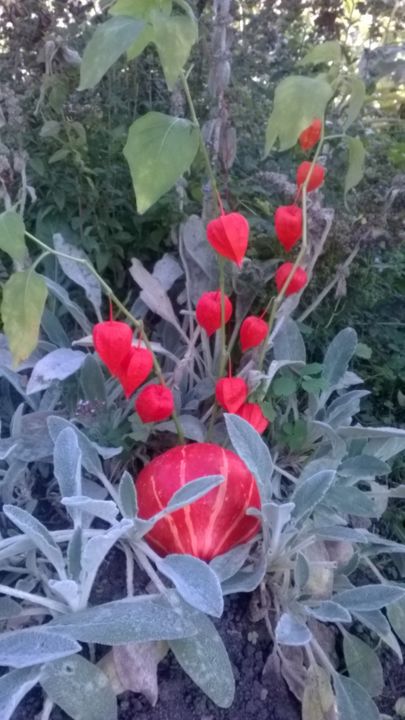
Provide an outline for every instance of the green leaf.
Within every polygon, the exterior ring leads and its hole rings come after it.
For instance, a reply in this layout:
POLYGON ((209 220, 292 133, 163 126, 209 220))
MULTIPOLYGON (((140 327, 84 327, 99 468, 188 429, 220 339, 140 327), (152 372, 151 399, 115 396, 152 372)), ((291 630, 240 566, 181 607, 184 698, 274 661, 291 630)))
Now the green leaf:
POLYGON ((95 359, 94 355, 88 354, 82 366, 80 376, 80 383, 85 399, 93 403, 107 403, 107 396, 104 378, 99 362, 95 359))
POLYGON ((366 98, 366 88, 362 79, 358 76, 354 76, 349 79, 350 95, 350 99, 347 111, 347 116, 343 128, 345 132, 359 115, 366 98))
POLYGON ((48 159, 48 164, 52 164, 65 160, 69 155, 71 151, 70 148, 61 148, 54 152, 48 159))
POLYGON ((83 90, 93 88, 116 61, 135 41, 145 28, 145 23, 140 20, 117 16, 112 18, 98 27, 85 49, 81 65, 80 82, 79 90, 83 90))
POLYGON ((371 494, 365 492, 356 487, 337 486, 332 488, 328 493, 324 499, 325 503, 334 508, 340 513, 346 514, 350 514, 361 517, 377 517, 378 514, 374 503, 371 494))
POLYGON ((322 373, 323 368, 322 364, 318 363, 310 363, 299 369, 298 371, 300 375, 306 378, 308 377, 317 376, 322 373))
POLYGON ((343 639, 343 647, 344 657, 347 669, 351 678, 361 685, 371 696, 378 697, 382 692, 384 683, 382 666, 376 653, 369 645, 350 633, 345 633, 343 639))
POLYGON ((189 168, 196 156, 200 141, 198 129, 188 120, 169 116, 161 113, 150 112, 133 123, 130 128, 124 154, 129 164, 136 195, 138 212, 143 215, 159 198, 172 188, 175 183, 189 168))
POLYGON ((295 506, 293 514, 298 520, 310 513, 323 498, 331 487, 335 479, 336 473, 332 470, 325 470, 316 473, 299 483, 291 499, 295 506))
POLYGON ((0 250, 4 251, 15 261, 20 262, 25 258, 26 248, 24 236, 25 230, 25 226, 19 214, 13 210, 9 210, 0 214, 0 250))
POLYGON ((336 594, 333 598, 334 601, 342 605, 350 611, 357 612, 378 610, 391 604, 404 597, 405 592, 405 588, 394 585, 384 584, 369 584, 346 590, 336 594))
POLYGON ((330 344, 326 352, 324 360, 324 366, 322 376, 330 387, 337 384, 342 378, 347 369, 348 364, 354 353, 357 345, 357 333, 351 328, 346 328, 337 334, 330 344))
POLYGON ((273 471, 273 463, 269 449, 252 425, 236 415, 224 413, 225 420, 227 431, 233 447, 236 452, 256 478, 261 496, 263 501, 270 500, 271 496, 271 479, 273 471))
POLYGON ((205 476, 196 479, 179 488, 171 497, 165 509, 172 512, 192 503, 205 495, 220 484, 225 480, 224 476, 218 475, 214 475, 210 476, 205 476))
POLYGON ((191 15, 175 15, 168 18, 160 12, 153 15, 153 21, 154 35, 153 40, 156 45, 165 77, 169 90, 172 90, 190 54, 191 49, 198 39, 198 26, 196 21, 191 15))
POLYGON ((380 720, 380 715, 378 709, 374 702, 366 691, 357 683, 349 678, 336 674, 333 679, 337 700, 338 718, 344 720, 364 720, 365 717, 368 720, 380 720))
POLYGON ((355 353, 356 357, 358 357, 364 359, 370 359, 372 356, 372 348, 368 345, 364 343, 358 343, 355 353))
POLYGON ((352 619, 350 613, 342 605, 329 600, 319 602, 315 607, 305 607, 306 612, 322 622, 342 622, 351 623, 352 619))
POLYGON ((341 48, 339 43, 336 41, 327 41, 315 46, 309 51, 299 63, 299 65, 305 66, 310 64, 317 65, 331 62, 336 63, 340 63, 342 58, 341 48))
POLYGON ((345 198, 348 192, 359 184, 363 177, 364 173, 365 154, 365 149, 359 137, 354 138, 351 137, 347 138, 348 148, 348 167, 345 179, 344 190, 345 198))
POLYGON ((322 378, 304 378, 301 385, 303 390, 307 392, 307 393, 316 394, 324 390, 327 386, 325 380, 322 378))
POLYGON ((121 15, 133 17, 140 19, 148 18, 152 12, 157 10, 169 15, 170 15, 172 8, 172 0, 119 0, 109 9, 109 14, 114 15, 121 15))
POLYGON ((311 632, 305 624, 296 620, 290 613, 286 612, 281 615, 276 627, 275 634, 277 642, 284 645, 293 646, 300 646, 305 645, 311 640, 312 636, 311 632))
POLYGON ((306 362, 306 352, 304 340, 296 322, 290 318, 286 318, 282 324, 275 337, 273 343, 273 352, 274 360, 279 361, 290 360, 288 361, 306 362))
POLYGON ((290 76, 281 81, 275 92, 273 110, 268 123, 266 134, 265 155, 268 155, 277 139, 279 139, 279 150, 284 151, 294 146, 301 132, 309 126, 314 119, 318 118, 323 120, 326 106, 333 94, 332 88, 323 77, 312 78, 303 76, 290 76))
POLYGON ((40 669, 37 665, 36 667, 22 669, 9 672, 1 676, 0 681, 0 717, 4 720, 11 720, 14 716, 14 712, 20 702, 29 691, 35 686, 38 681, 40 673, 40 669))
POLYGON ((138 57, 149 44, 153 42, 154 38, 154 31, 152 25, 148 24, 145 24, 144 28, 139 34, 134 42, 130 46, 127 51, 127 60, 129 61, 134 59, 138 57))
POLYGON ((364 478, 373 477, 377 475, 387 475, 391 470, 390 466, 378 458, 366 454, 362 454, 354 457, 348 458, 342 462, 338 469, 339 475, 350 477, 355 477, 360 479, 364 478))
POLYGON ((192 620, 198 629, 198 634, 193 637, 181 640, 170 641, 170 647, 177 660, 184 670, 212 701, 222 708, 229 708, 233 702, 235 690, 235 684, 231 664, 225 647, 220 636, 209 618, 201 613, 192 620))
POLYGON ((271 401, 270 400, 266 400, 260 404, 260 406, 264 415, 270 422, 274 422, 275 419, 277 415, 276 411, 271 401))
POLYGON ((108 645, 119 645, 131 642, 147 642, 157 640, 182 638, 188 636, 195 635, 196 631, 194 620, 194 616, 191 611, 186 613, 176 607, 172 607, 167 599, 160 595, 141 595, 123 600, 114 601, 62 616, 47 626, 49 630, 60 632, 76 639, 91 643, 96 643, 108 645))
POLYGON ((40 682, 51 701, 57 705, 73 720, 117 720, 117 704, 116 697, 105 674, 97 667, 81 656, 76 655, 67 659, 47 664, 41 671, 40 682))
POLYGON ((405 598, 401 598, 401 599, 394 603, 390 605, 387 609, 387 615, 393 629, 398 636, 402 642, 405 642, 405 598))
POLYGON ((15 365, 26 359, 36 347, 38 342, 40 323, 48 292, 43 278, 32 270, 28 270, 12 274, 3 287, 3 297, 1 311, 5 333, 8 339, 10 349, 12 353, 15 365))
POLYGON ((172 554, 158 562, 157 566, 158 570, 172 581, 178 592, 188 604, 205 613, 218 617, 222 615, 224 605, 220 582, 218 577, 214 571, 209 565, 198 558, 190 555, 172 554))
POLYGON ((66 657, 81 651, 81 647, 77 641, 62 633, 51 633, 42 628, 27 628, 20 630, 15 630, 8 632, 4 632, 0 634, 0 661, 3 666, 9 666, 17 668, 23 668, 30 667, 36 664, 52 662, 60 658, 66 657))
POLYGON ((293 394, 297 389, 297 383, 292 375, 287 375, 276 378, 273 382, 271 387, 273 394, 277 397, 287 397, 293 394))
POLYGON ((136 516, 138 508, 136 490, 134 480, 130 473, 128 471, 124 471, 121 477, 118 490, 120 499, 120 503, 123 510, 124 517, 133 518, 136 516))
POLYGON ((3 505, 3 511, 7 518, 13 522, 24 535, 30 539, 55 568, 60 576, 64 576, 64 559, 61 550, 54 540, 52 536, 45 526, 28 512, 18 507, 10 505, 3 505))
POLYGON ((54 474, 59 486, 61 497, 72 497, 81 495, 82 490, 81 477, 81 452, 78 443, 77 435, 72 428, 67 427, 58 434, 55 442, 54 451, 54 474))

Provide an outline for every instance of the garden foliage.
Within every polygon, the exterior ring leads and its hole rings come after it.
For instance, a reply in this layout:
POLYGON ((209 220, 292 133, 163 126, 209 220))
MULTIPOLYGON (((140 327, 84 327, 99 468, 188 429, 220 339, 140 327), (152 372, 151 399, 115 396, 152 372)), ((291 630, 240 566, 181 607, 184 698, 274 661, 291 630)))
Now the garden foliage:
POLYGON ((185 68, 199 32, 194 13, 186 0, 116 1, 110 8, 110 18, 97 27, 82 56, 80 90, 92 89, 122 54, 133 60, 151 44, 156 48, 169 91, 179 82, 188 103, 189 119, 151 110, 134 121, 128 131, 124 154, 132 176, 138 212, 145 213, 203 156, 217 215, 206 228, 198 215, 190 216, 179 228, 178 253, 165 253, 151 272, 135 257, 128 272, 140 291, 129 310, 95 269, 83 250, 76 249, 60 227, 49 243, 26 231, 22 217, 23 202, 0 215, 0 248, 14 267, 3 288, 0 368, 4 432, 0 440, 3 536, 0 542, 0 612, 4 625, 0 640, 0 664, 10 669, 0 679, 1 718, 8 720, 26 693, 39 683, 49 703, 59 706, 74 720, 117 719, 117 696, 126 689, 144 693, 153 704, 157 699, 156 668, 168 651, 209 698, 223 709, 232 706, 235 686, 231 663, 212 618, 221 618, 227 594, 258 591, 263 619, 269 632, 269 665, 282 676, 301 703, 303 718, 379 719, 375 698, 382 690, 382 668, 374 647, 381 642, 403 661, 398 638, 404 640, 405 589, 402 582, 380 572, 379 557, 390 558, 392 568, 405 547, 380 535, 377 523, 391 498, 403 498, 403 488, 388 485, 392 459, 405 449, 405 430, 388 427, 365 427, 357 421, 361 400, 369 394, 350 364, 360 344, 353 328, 341 330, 316 362, 309 362, 303 336, 292 316, 307 285, 311 283, 320 251, 308 224, 321 213, 314 193, 330 176, 320 160, 325 142, 337 138, 347 149, 348 167, 341 190, 346 197, 361 181, 366 156, 360 137, 349 132, 365 101, 365 86, 347 67, 336 41, 313 47, 294 74, 280 81, 267 127, 265 152, 290 149, 297 143, 312 156, 298 166, 294 203, 279 208, 275 234, 286 252, 296 252, 294 260, 261 262, 246 258, 250 225, 241 213, 223 207, 195 111, 185 68), (96 605, 92 597, 106 556, 114 547, 124 554, 126 571, 126 596, 96 605), (62 528, 41 519, 34 484, 37 475, 47 479, 46 495, 60 515, 62 528), (347 108, 332 136, 325 138, 325 115, 330 107, 343 102, 347 108), (337 632, 343 639, 343 656, 339 662, 328 649, 337 632), (39 270, 52 258, 68 283, 39 270), (133 577, 141 569, 151 582, 140 590, 133 577), (263 286, 268 290, 264 309, 256 310, 263 286), (132 479, 157 446, 159 455, 132 479), (356 636, 359 623, 367 632, 367 641, 356 636), (67 323, 74 327, 74 341, 66 334, 67 323), (108 320, 102 298, 109 297, 108 320), (30 248, 42 251, 32 261, 30 248), (147 679, 139 669, 147 663, 147 679), (111 648, 104 656, 98 646, 111 648))

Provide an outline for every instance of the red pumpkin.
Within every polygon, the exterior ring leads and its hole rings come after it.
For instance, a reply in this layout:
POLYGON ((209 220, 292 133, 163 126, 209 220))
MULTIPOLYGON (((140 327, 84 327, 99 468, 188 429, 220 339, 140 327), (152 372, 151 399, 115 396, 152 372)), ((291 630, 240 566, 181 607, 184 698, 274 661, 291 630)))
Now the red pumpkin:
POLYGON ((136 481, 139 510, 139 516, 143 519, 148 519, 165 508, 175 492, 187 483, 200 477, 219 474, 225 477, 224 482, 193 503, 170 514, 156 523, 146 537, 151 546, 162 556, 172 553, 189 554, 207 561, 253 538, 260 528, 258 519, 245 513, 250 506, 260 509, 260 499, 255 479, 242 460, 234 453, 214 444, 204 443, 194 443, 173 448, 152 460, 141 472, 136 481))

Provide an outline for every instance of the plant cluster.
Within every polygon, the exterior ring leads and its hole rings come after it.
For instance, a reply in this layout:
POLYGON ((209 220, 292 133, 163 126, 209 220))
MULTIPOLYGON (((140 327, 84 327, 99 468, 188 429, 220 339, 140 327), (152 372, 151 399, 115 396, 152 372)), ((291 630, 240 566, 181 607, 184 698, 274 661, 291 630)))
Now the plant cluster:
POLYGON ((348 368, 358 346, 357 334, 349 327, 334 337, 321 362, 308 362, 303 336, 291 316, 311 279, 319 252, 308 226, 315 192, 328 176, 319 159, 325 140, 325 114, 343 86, 351 88, 345 128, 337 134, 350 148, 345 195, 361 181, 364 158, 362 141, 345 133, 360 111, 364 99, 363 86, 339 74, 340 52, 335 42, 313 48, 304 64, 327 64, 327 72, 289 76, 278 84, 266 136, 267 154, 278 140, 280 151, 296 146, 314 154, 297 168, 294 203, 276 209, 276 237, 288 253, 302 243, 293 261, 256 264, 246 258, 250 228, 246 217, 230 208, 225 210, 202 136, 184 68, 199 31, 195 17, 186 0, 117 0, 110 9, 112 17, 97 28, 86 49, 81 68, 81 89, 93 87, 122 53, 136 58, 151 42, 156 47, 169 90, 180 81, 189 109, 190 119, 149 112, 131 124, 124 153, 131 170, 139 213, 145 212, 185 174, 196 157, 203 155, 217 216, 206 225, 193 215, 179 229, 178 257, 166 254, 150 273, 134 258, 129 273, 141 291, 129 310, 81 252, 58 232, 50 245, 26 230, 18 209, 9 207, 0 217, 0 246, 15 266, 4 287, 1 312, 6 337, 1 347, 5 404, 1 411, 6 433, 0 441, 3 537, 0 541, 1 603, 0 663, 10 670, 0 678, 2 720, 9 720, 24 695, 39 682, 45 694, 43 717, 48 718, 56 704, 74 720, 117 720, 117 696, 126 690, 144 693, 153 704, 157 699, 156 667, 169 650, 193 681, 221 708, 231 707, 236 687, 227 651, 211 618, 222 617, 225 595, 258 590, 261 616, 269 632, 269 663, 302 703, 303 720, 339 717, 345 720, 380 719, 374 699, 382 689, 382 668, 374 647, 383 642, 402 660, 398 638, 404 639, 405 589, 399 578, 387 580, 375 558, 394 565, 405 546, 381 537, 375 524, 392 497, 403 497, 403 489, 388 487, 389 461, 405 449, 405 430, 362 426, 356 421, 365 392, 361 378, 348 368), (115 545, 125 556, 126 596, 97 605, 91 600, 104 559, 115 545), (33 472, 49 477, 47 496, 57 508, 63 527, 50 528, 38 518, 33 472), (52 258, 68 279, 82 288, 92 308, 92 321, 63 285, 37 270, 52 258), (275 289, 259 313, 253 311, 260 288, 250 280, 255 271, 275 289), (343 639, 343 657, 339 662, 328 650, 334 627, 343 639), (68 312, 78 329, 73 347, 60 320, 68 312), (145 573, 150 583, 138 593, 134 575, 145 573), (109 320, 103 320, 102 291, 111 303, 109 320), (367 642, 353 632, 354 622, 367 629, 367 642), (31 262, 25 241, 42 252, 31 262), (160 452, 146 465, 155 443, 160 452), (16 394, 22 399, 15 411, 12 401, 16 394))

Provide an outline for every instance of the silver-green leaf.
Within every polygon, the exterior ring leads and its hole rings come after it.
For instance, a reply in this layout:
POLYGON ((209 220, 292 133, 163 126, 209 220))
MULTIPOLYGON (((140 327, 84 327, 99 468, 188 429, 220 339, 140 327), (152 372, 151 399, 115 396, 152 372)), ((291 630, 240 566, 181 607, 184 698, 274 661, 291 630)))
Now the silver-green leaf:
POLYGON ((32 629, 27 627, 27 629, 11 631, 0 634, 0 664, 3 666, 10 666, 16 668, 22 668, 29 667, 35 664, 50 662, 63 657, 69 656, 80 651, 81 645, 62 631, 51 633, 45 629, 39 628, 32 629))
POLYGON ((73 720, 117 720, 117 704, 116 697, 105 674, 96 666, 83 657, 77 655, 73 657, 48 664, 41 670, 40 682, 51 701, 57 705, 73 720))
POLYGON ((218 577, 214 571, 209 565, 198 558, 190 555, 172 554, 159 561, 157 566, 160 572, 170 579, 174 584, 179 594, 193 607, 217 618, 222 615, 224 605, 220 582, 218 577))
POLYGON ((166 598, 156 594, 138 596, 128 599, 108 603, 59 617, 51 626, 58 632, 62 632, 80 641, 110 645, 119 645, 131 642, 146 642, 156 640, 179 638, 195 635, 197 631, 193 619, 193 615, 182 611, 181 607, 172 607, 166 598))
POLYGON ((232 414, 224 414, 227 430, 233 447, 236 452, 256 478, 263 503, 271 499, 271 478, 273 470, 273 463, 269 449, 252 425, 239 416, 232 414))
POLYGON ((337 707, 339 720, 364 720, 365 717, 368 720, 380 720, 380 715, 378 709, 371 697, 361 686, 352 679, 336 674, 333 679, 337 700, 337 707))
POLYGON ((222 708, 229 708, 233 702, 235 690, 235 683, 231 665, 226 649, 217 631, 209 618, 201 613, 193 620, 198 629, 197 635, 187 639, 171 641, 169 645, 177 660, 184 670, 191 678, 215 704, 222 708))
POLYGON ((371 696, 378 697, 382 692, 384 683, 382 666, 376 653, 368 644, 354 635, 345 632, 343 639, 343 650, 346 667, 351 678, 361 685, 371 696))

